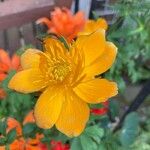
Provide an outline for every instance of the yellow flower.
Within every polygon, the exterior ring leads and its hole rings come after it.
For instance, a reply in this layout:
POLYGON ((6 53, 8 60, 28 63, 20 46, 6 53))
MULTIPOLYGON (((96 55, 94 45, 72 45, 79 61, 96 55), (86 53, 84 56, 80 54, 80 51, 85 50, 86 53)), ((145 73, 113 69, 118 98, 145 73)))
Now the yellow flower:
POLYGON ((94 20, 88 20, 85 25, 83 31, 78 33, 78 35, 84 35, 85 34, 86 35, 91 33, 99 29, 100 28, 105 29, 103 30, 107 30, 108 26, 108 25, 105 19, 101 18, 97 19, 96 21, 94 20))
POLYGON ((46 129, 50 128, 55 125, 58 130, 65 134, 69 136, 78 136, 83 131, 88 120, 90 111, 87 103, 96 103, 105 102, 109 98, 117 94, 117 87, 116 83, 100 78, 95 78, 95 75, 103 73, 110 68, 114 61, 116 56, 117 50, 116 46, 112 43, 105 40, 105 31, 101 29, 89 35, 78 36, 78 39, 69 46, 69 51, 61 42, 56 39, 51 38, 47 38, 43 41, 44 47, 44 52, 34 49, 29 49, 22 55, 21 60, 22 66, 24 70, 17 73, 11 80, 9 84, 9 87, 17 91, 25 93, 29 93, 37 91, 43 91, 36 104, 34 111, 35 119, 38 126, 42 128, 46 129))

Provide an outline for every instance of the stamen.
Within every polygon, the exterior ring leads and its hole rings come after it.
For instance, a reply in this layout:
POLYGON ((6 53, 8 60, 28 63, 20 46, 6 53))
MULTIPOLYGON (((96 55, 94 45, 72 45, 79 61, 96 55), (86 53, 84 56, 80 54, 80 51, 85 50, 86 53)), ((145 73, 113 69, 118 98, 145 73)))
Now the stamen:
POLYGON ((64 59, 63 58, 55 59, 57 58, 53 59, 55 58, 51 59, 51 63, 48 70, 46 74, 46 77, 50 77, 48 78, 50 79, 54 82, 62 82, 71 71, 71 67, 70 63, 69 63, 64 59))

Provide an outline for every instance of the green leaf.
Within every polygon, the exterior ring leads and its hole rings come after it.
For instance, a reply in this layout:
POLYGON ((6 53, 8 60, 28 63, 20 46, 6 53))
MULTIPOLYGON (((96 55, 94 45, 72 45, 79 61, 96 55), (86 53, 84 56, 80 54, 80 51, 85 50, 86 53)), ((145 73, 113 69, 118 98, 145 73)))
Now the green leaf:
POLYGON ((68 49, 69 51, 69 46, 66 40, 62 35, 60 38, 59 36, 59 40, 63 43, 67 50, 68 49))
POLYGON ((69 140, 71 139, 69 137, 65 135, 60 132, 60 133, 56 135, 55 139, 58 141, 62 141, 64 143, 69 140))
POLYGON ((74 138, 71 144, 71 150, 83 150, 82 147, 81 142, 79 137, 75 138, 74 138))
POLYGON ((138 113, 133 112, 129 114, 125 119, 123 126, 121 130, 120 137, 121 144, 126 147, 131 145, 134 141, 138 133, 139 118, 137 114, 138 113))
POLYGON ((121 78, 126 77, 123 79, 128 79, 133 83, 150 78, 149 75, 149 69, 150 68, 146 67, 148 63, 147 63, 146 59, 149 60, 150 56, 150 50, 149 52, 150 47, 149 36, 150 38, 149 21, 150 12, 148 7, 150 6, 147 3, 147 7, 145 2, 149 3, 149 0, 138 1, 134 0, 121 0, 123 1, 119 1, 111 6, 114 10, 116 13, 116 20, 110 27, 108 31, 108 38, 117 45, 118 49, 118 53, 116 58, 115 63, 111 68, 109 72, 112 79, 116 79, 118 78, 117 82, 119 86, 119 91, 123 92, 125 84, 123 80, 119 81, 119 77, 121 78), (148 74, 142 72, 143 68, 147 73, 148 74))
POLYGON ((104 130, 101 128, 95 125, 96 126, 91 126, 86 128, 84 132, 78 137, 73 139, 73 141, 71 145, 71 150, 97 150, 98 147, 101 141, 101 139, 104 135, 104 130))
POLYGON ((5 80, 2 81, 2 88, 7 92, 11 92, 12 90, 8 88, 8 84, 12 77, 15 75, 16 71, 15 70, 11 70, 13 71, 10 71, 5 80))
POLYGON ((32 134, 36 127, 34 123, 28 123, 24 125, 23 128, 23 135, 26 136, 30 136, 28 135, 32 134))
POLYGON ((138 137, 135 141, 133 145, 132 143, 131 149, 132 148, 131 150, 149 150, 150 149, 150 145, 149 140, 150 142, 150 133, 146 131, 147 132, 143 131, 141 132, 140 133, 138 137))
POLYGON ((100 144, 98 148, 98 150, 106 150, 107 149, 105 145, 106 144, 100 144))
POLYGON ((84 150, 97 150, 98 145, 91 139, 93 138, 91 138, 87 135, 86 134, 82 134, 80 137, 82 148, 84 150))
POLYGON ((6 133, 7 123, 6 119, 2 120, 0 122, 0 134, 4 135, 5 137, 6 133))
POLYGON ((16 129, 15 128, 11 130, 10 130, 7 135, 7 143, 11 144, 15 139, 17 135, 16 129))
POLYGON ((92 127, 87 127, 85 131, 86 135, 92 138, 95 142, 100 143, 101 139, 104 135, 104 130, 103 129, 98 127, 99 126, 90 126, 92 127))
POLYGON ((41 33, 37 35, 36 38, 41 41, 42 41, 46 38, 48 38, 56 35, 52 33, 41 33))
POLYGON ((0 138, 0 146, 4 146, 6 143, 6 138, 2 138, 4 137, 0 138))
POLYGON ((119 114, 119 103, 118 102, 114 100, 110 100, 109 103, 109 110, 112 118, 115 119, 115 116, 116 118, 119 114))

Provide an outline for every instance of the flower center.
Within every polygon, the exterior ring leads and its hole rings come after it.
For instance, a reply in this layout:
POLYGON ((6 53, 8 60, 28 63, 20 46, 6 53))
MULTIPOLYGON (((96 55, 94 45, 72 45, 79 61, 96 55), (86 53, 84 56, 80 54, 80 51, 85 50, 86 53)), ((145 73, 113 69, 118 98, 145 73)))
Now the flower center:
POLYGON ((71 70, 70 67, 70 65, 66 63, 56 63, 53 68, 52 74, 53 74, 55 80, 59 81, 63 81, 71 70))
POLYGON ((57 60, 53 61, 53 62, 50 67, 48 71, 51 79, 56 82, 60 82, 64 81, 64 80, 71 71, 71 67, 70 63, 63 60, 57 60))

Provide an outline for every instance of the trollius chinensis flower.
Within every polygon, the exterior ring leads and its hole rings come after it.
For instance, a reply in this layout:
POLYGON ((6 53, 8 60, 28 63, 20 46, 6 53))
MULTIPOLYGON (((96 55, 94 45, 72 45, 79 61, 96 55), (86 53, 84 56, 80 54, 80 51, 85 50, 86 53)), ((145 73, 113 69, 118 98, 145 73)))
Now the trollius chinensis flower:
POLYGON ((66 48, 63 43, 58 40, 54 38, 46 38, 43 42, 44 52, 40 51, 36 49, 29 49, 22 55, 21 60, 23 70, 14 75, 9 84, 9 87, 17 91, 25 93, 29 93, 39 91, 43 91, 39 98, 35 106, 34 113, 37 125, 42 128, 47 129, 52 127, 55 125, 58 130, 65 134, 69 136, 77 136, 81 134, 84 129, 89 118, 90 111, 88 103, 99 103, 104 102, 113 96, 117 95, 117 87, 116 83, 107 80, 102 78, 95 78, 96 75, 101 74, 108 70, 112 65, 114 61, 116 56, 117 50, 116 46, 112 43, 106 41, 105 36, 105 30, 99 29, 93 33, 86 35, 82 35, 78 37, 76 41, 69 45, 69 49, 66 48))

